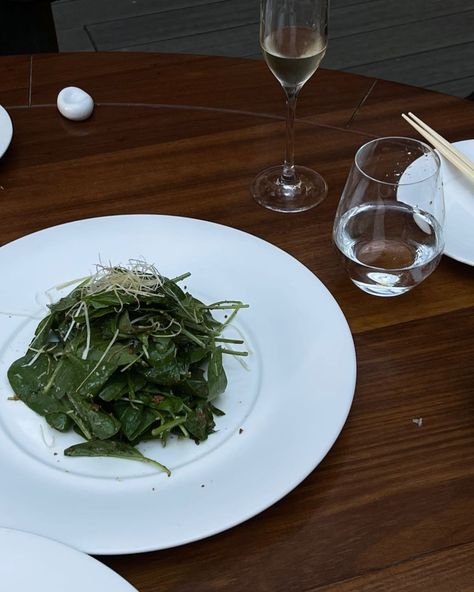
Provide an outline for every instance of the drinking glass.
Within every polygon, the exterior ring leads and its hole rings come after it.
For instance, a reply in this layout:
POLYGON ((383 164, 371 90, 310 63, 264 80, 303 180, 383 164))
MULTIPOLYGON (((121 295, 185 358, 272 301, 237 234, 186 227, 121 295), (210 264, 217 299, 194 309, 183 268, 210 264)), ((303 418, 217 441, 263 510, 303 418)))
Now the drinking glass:
POLYGON ((421 282, 432 273, 439 263, 444 247, 443 231, 444 213, 444 201, 439 156, 427 144, 413 139, 401 137, 388 137, 374 140, 362 146, 357 152, 337 209, 333 231, 333 240, 339 251, 346 269, 353 283, 367 293, 379 296, 395 296, 405 293, 421 282))
POLYGON ((328 0, 261 0, 260 13, 260 44, 268 67, 280 83, 286 95, 287 112, 286 131, 286 151, 283 165, 273 166, 259 173, 251 185, 251 192, 255 200, 264 207, 281 212, 297 212, 306 210, 319 204, 327 194, 327 184, 320 174, 308 168, 294 165, 294 124, 296 103, 299 92, 308 79, 314 74, 326 52, 327 36, 328 0))

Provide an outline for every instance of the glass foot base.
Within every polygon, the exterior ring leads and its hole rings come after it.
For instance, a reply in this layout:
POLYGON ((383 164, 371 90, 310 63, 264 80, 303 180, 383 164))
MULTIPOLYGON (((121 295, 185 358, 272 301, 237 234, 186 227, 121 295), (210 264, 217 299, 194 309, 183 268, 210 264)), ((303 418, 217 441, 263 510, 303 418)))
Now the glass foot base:
POLYGON ((281 212, 293 213, 305 211, 318 205, 325 199, 328 190, 326 182, 320 174, 308 168, 301 166, 295 166, 296 182, 287 182, 282 178, 283 168, 281 165, 271 167, 259 173, 252 183, 250 190, 252 195, 256 202, 268 209, 281 212))
POLYGON ((371 284, 358 281, 351 278, 352 282, 359 288, 363 291, 369 294, 381 297, 392 297, 404 294, 412 289, 415 286, 398 287, 392 286, 392 287, 374 284, 371 284))

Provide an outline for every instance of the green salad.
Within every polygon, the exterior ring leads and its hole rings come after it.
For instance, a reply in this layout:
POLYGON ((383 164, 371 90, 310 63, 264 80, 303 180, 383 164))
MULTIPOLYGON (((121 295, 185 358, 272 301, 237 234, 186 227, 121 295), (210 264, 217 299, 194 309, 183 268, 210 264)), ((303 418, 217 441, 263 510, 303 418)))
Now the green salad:
POLYGON ((142 455, 136 446, 140 441, 154 439, 165 443, 171 434, 191 439, 198 443, 207 439, 215 427, 214 417, 223 414, 213 403, 226 388, 227 379, 223 364, 223 355, 245 356, 247 352, 234 350, 244 341, 221 337, 223 330, 246 305, 238 301, 221 301, 206 305, 179 286, 190 274, 171 279, 162 276, 154 267, 143 262, 133 262, 127 267, 98 266, 96 273, 84 280, 68 295, 49 307, 51 311, 39 324, 25 355, 14 362, 8 370, 8 378, 16 398, 44 417, 50 426, 62 432, 73 429, 86 440, 63 451, 66 456, 107 456, 131 459, 153 464, 170 474, 168 467, 142 455), (223 322, 216 320, 212 313, 225 310, 223 322))

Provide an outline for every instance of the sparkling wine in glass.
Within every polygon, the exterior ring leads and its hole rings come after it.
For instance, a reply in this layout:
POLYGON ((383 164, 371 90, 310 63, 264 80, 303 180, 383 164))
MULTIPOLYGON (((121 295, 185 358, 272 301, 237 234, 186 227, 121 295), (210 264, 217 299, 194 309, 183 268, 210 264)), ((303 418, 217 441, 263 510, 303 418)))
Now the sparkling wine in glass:
POLYGON ((333 238, 344 265, 353 283, 367 293, 379 296, 397 296, 407 292, 427 278, 436 268, 441 258, 444 246, 443 229, 445 210, 439 156, 427 144, 413 139, 400 137, 374 139, 360 148, 357 153, 340 200, 334 223, 333 238))
POLYGON ((301 212, 317 205, 327 196, 327 186, 320 174, 306 167, 294 165, 294 125, 296 102, 300 90, 317 69, 326 52, 327 34, 328 0, 261 0, 260 31, 260 43, 268 67, 280 83, 286 95, 287 115, 286 153, 283 164, 271 167, 261 172, 252 183, 251 190, 254 199, 263 206, 273 210, 284 212, 301 212))

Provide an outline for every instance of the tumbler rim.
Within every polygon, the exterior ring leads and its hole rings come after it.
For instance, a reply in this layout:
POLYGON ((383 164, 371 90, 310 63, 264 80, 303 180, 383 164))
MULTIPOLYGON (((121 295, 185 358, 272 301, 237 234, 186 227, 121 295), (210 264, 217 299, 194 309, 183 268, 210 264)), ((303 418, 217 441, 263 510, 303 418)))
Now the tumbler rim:
POLYGON ((415 185, 419 183, 422 183, 440 174, 441 170, 441 159, 439 155, 429 144, 417 139, 403 136, 387 136, 385 137, 375 138, 359 147, 354 158, 354 164, 361 175, 372 181, 385 185, 394 187, 401 186, 415 185), (434 158, 436 165, 436 170, 432 173, 422 178, 415 181, 405 182, 393 182, 375 178, 367 173, 359 164, 358 159, 362 151, 372 144, 389 141, 390 140, 403 140, 424 147, 434 158))

